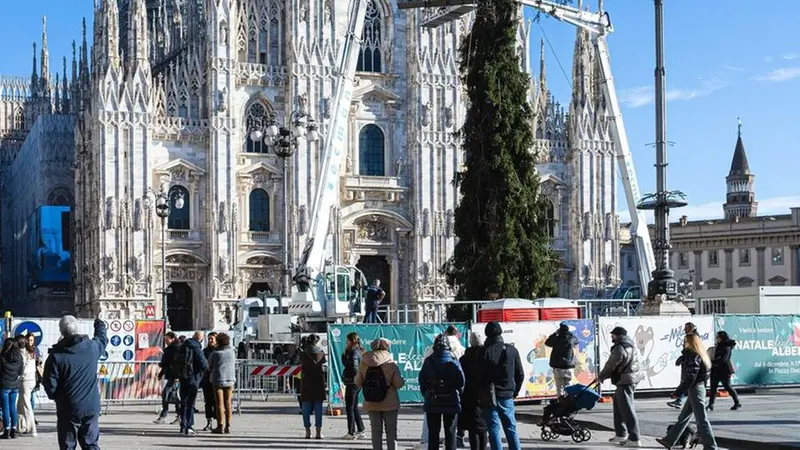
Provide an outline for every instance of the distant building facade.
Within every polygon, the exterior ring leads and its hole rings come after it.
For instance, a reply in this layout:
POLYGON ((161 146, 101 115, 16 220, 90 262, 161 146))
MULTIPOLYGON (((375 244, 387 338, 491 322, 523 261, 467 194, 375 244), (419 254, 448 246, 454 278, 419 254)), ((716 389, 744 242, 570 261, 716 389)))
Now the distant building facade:
MULTIPOLYGON (((791 209, 789 214, 766 216, 758 216, 753 180, 742 140, 741 125, 729 174, 726 178, 727 190, 726 201, 723 206, 724 219, 691 221, 686 215, 670 226, 672 248, 670 266, 685 289, 693 286, 694 290, 745 288, 760 286, 800 286, 800 206, 791 209)), ((623 243, 620 250, 620 257, 623 264, 623 284, 638 285, 637 263, 632 243, 623 243)), ((624 225, 621 231, 622 236, 630 234, 629 225, 624 225)), ((651 226, 650 231, 654 237, 654 231, 651 226)))

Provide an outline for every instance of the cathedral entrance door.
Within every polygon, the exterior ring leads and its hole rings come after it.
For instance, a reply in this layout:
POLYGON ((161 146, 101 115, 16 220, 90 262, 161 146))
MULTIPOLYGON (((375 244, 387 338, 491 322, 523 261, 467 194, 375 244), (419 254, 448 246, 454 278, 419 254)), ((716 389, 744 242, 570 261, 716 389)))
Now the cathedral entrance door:
POLYGON ((273 295, 274 293, 272 289, 268 283, 260 282, 254 282, 256 283, 251 283, 248 289, 246 297, 249 298, 257 298, 260 291, 261 292, 266 292, 267 295, 273 295))
MULTIPOLYGON (((381 281, 381 288, 385 291, 386 296, 380 306, 387 306, 391 305, 392 299, 392 288, 391 267, 385 256, 381 255, 361 255, 356 267, 363 272, 367 280, 368 285, 372 285, 373 281, 377 279, 381 281)), ((379 313, 382 321, 386 322, 386 313, 379 313)))
POLYGON ((170 292, 168 295, 168 317, 171 330, 184 331, 189 331, 194 330, 193 317, 193 293, 191 287, 186 282, 172 282, 169 287, 170 292))

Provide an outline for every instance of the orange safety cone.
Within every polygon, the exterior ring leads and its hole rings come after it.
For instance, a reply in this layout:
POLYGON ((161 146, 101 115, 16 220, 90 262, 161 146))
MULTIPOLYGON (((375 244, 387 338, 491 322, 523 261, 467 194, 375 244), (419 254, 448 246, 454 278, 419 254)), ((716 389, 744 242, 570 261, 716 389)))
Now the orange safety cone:
POLYGON ((612 403, 613 401, 611 396, 604 396, 599 399, 599 403, 612 403))

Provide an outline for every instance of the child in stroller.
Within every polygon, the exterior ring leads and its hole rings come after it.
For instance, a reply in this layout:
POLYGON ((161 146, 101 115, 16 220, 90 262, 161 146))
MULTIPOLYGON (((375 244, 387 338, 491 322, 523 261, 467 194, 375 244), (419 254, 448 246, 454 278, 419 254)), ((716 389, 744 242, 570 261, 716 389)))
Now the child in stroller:
POLYGON ((559 435, 570 436, 577 443, 591 440, 591 431, 575 422, 574 417, 581 410, 591 410, 601 397, 596 390, 598 382, 594 381, 588 385, 575 384, 565 388, 566 396, 561 397, 544 408, 543 417, 541 424, 541 438, 545 441, 557 439, 559 435))

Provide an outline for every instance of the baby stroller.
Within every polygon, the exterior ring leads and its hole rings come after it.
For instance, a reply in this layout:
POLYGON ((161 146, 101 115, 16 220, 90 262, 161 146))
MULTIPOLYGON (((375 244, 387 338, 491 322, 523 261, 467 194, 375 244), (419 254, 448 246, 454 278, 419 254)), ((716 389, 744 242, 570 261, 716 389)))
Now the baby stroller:
POLYGON ((565 388, 566 396, 559 399, 544 408, 543 420, 541 424, 541 438, 545 441, 556 440, 560 435, 569 436, 577 443, 589 441, 592 435, 590 430, 576 423, 574 417, 581 410, 592 410, 601 397, 596 389, 599 385, 598 381, 594 381, 586 386, 579 384, 572 385, 565 388))

